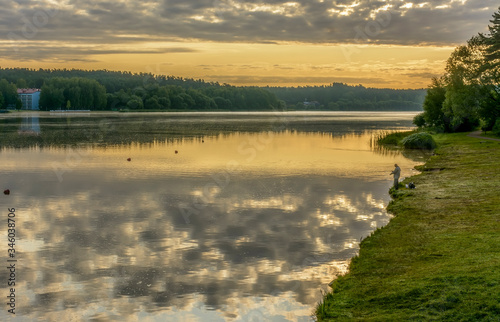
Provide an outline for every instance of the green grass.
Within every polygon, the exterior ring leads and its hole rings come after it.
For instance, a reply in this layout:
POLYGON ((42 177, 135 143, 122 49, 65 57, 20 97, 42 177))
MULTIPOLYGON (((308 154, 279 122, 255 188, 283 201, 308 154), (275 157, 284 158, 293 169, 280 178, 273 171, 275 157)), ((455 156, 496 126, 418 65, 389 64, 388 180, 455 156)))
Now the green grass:
POLYGON ((484 132, 481 134, 482 136, 491 138, 500 139, 500 136, 496 135, 494 132, 490 131, 486 132, 484 132))
POLYGON ((317 307, 316 316, 319 321, 335 320, 346 321, 500 321, 500 172, 498 168, 500 157, 500 142, 479 140, 463 134, 434 134, 438 147, 433 157, 421 168, 421 174, 407 179, 402 183, 415 182, 415 190, 402 189, 390 192, 393 198, 387 209, 395 215, 388 225, 375 231, 371 236, 362 241, 359 256, 352 259, 349 273, 338 278, 332 285, 332 290, 317 307))

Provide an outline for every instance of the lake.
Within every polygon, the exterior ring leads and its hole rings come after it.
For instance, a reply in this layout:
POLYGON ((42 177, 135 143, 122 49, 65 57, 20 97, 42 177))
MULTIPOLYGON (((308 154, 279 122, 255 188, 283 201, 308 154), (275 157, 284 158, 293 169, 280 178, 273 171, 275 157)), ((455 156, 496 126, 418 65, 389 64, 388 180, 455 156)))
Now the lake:
MULTIPOLYGON (((176 321, 310 321, 316 305, 336 275, 345 273, 350 258, 357 254, 360 240, 392 218, 386 211, 394 162, 400 165, 403 177, 414 175, 414 165, 422 163, 427 155, 385 150, 374 145, 374 138, 382 132, 411 129, 414 113, 332 112, 179 113, 40 113, 0 114, 0 189, 10 189, 10 195, 2 195, 0 203, 4 225, 0 232, 4 266, 15 264, 15 309, 17 320, 176 321), (7 220, 10 208, 15 208, 15 245, 7 246, 8 234, 7 220)), ((5 268, 0 271, 1 282, 6 284, 12 274, 5 268)), ((0 320, 9 320, 8 306, 4 305, 0 320)), ((4 301, 9 290, 4 288, 4 301)))

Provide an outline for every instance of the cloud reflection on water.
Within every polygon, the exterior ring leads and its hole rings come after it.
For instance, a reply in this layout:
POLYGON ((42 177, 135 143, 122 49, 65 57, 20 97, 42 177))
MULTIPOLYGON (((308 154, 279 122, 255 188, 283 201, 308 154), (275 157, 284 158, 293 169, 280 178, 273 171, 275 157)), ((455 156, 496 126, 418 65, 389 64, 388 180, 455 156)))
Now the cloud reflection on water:
MULTIPOLYGON (((140 311, 151 312, 185 308, 202 295, 204 307, 235 314, 232 299, 238 298, 250 307, 268 306, 266 298, 288 294, 290 305, 313 305, 318 298, 319 286, 324 285, 345 268, 346 261, 356 253, 358 241, 376 226, 382 226, 389 220, 379 205, 384 203, 384 195, 373 196, 372 188, 363 181, 329 177, 246 178, 240 176, 197 216, 193 216, 187 225, 179 211, 178 202, 189 202, 192 187, 196 185, 191 179, 161 176, 136 192, 136 181, 121 180, 104 184, 86 194, 85 185, 68 185, 64 195, 55 196, 59 190, 54 186, 43 189, 53 198, 32 198, 31 203, 38 203, 36 212, 31 207, 19 209, 23 216, 19 224, 23 229, 22 253, 23 279, 27 283, 19 288, 26 294, 32 294, 20 311, 33 317, 44 318, 58 312, 59 318, 74 311, 88 311, 93 304, 110 309, 123 318, 140 311), (158 187, 184 181, 188 181, 162 191, 158 187), (129 302, 126 310, 117 304, 126 298, 129 302), (251 302, 251 297, 261 298, 267 303, 251 302), (343 187, 342 193, 331 186, 343 187), (118 189, 121 201, 116 203, 118 189), (38 245, 30 248, 27 244, 38 245)), ((99 174, 85 173, 86 180, 97 181, 99 174)), ((386 184, 379 181, 380 191, 386 184)), ((24 196, 23 190, 16 193, 24 196)))
MULTIPOLYGON (((308 319, 324 288, 337 274, 345 271, 349 258, 356 254, 359 240, 388 222, 390 216, 383 210, 389 199, 387 191, 391 183, 390 173, 395 159, 406 172, 414 163, 395 152, 391 155, 377 154, 369 144, 372 133, 335 135, 313 132, 286 131, 274 133, 252 157, 238 152, 240 146, 258 138, 259 133, 236 131, 206 138, 203 143, 198 140, 166 141, 143 144, 73 147, 50 146, 26 149, 4 148, 0 154, 3 184, 12 187, 8 207, 15 206, 19 215, 19 264, 22 275, 18 287, 20 316, 43 320, 116 319, 132 321, 140 319, 179 320, 212 320, 260 318, 296 321, 308 319), (63 163, 78 155, 59 181, 52 166, 54 162, 63 163), (237 166, 237 171, 227 171, 229 162, 237 166), (182 213, 187 209, 192 211, 188 218, 182 213)), ((0 270, 0 278, 5 280, 6 272, 0 270)), ((5 238, 6 231, 0 231, 0 239, 5 238)))

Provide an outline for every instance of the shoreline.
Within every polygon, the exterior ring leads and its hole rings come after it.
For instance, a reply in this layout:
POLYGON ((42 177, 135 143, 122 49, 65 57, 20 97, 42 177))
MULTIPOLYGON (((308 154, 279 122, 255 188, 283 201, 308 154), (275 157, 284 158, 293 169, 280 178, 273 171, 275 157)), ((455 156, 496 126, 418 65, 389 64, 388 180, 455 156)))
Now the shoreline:
POLYGON ((122 114, 218 114, 222 113, 229 114, 262 114, 290 113, 299 114, 313 114, 311 115, 320 114, 357 114, 361 115, 370 114, 398 114, 415 115, 423 111, 407 111, 403 110, 399 111, 386 110, 368 111, 359 110, 345 111, 317 110, 286 110, 279 109, 257 110, 175 110, 171 110, 132 110, 124 111, 102 110, 0 110, 4 112, 8 115, 31 114, 36 113, 48 114, 51 113, 83 113, 81 112, 96 114, 113 114, 117 115, 122 114))
POLYGON ((318 306, 315 313, 318 321, 336 320, 373 321, 413 319, 418 320, 495 320, 500 316, 500 249, 500 198, 498 191, 500 184, 500 172, 496 171, 500 157, 500 142, 485 138, 470 137, 465 133, 433 135, 438 144, 435 155, 417 169, 422 173, 404 179, 401 183, 415 182, 416 189, 391 190, 392 200, 386 208, 394 216, 386 226, 378 229, 361 242, 359 255, 352 258, 348 273, 335 279, 331 285, 332 289, 318 306))

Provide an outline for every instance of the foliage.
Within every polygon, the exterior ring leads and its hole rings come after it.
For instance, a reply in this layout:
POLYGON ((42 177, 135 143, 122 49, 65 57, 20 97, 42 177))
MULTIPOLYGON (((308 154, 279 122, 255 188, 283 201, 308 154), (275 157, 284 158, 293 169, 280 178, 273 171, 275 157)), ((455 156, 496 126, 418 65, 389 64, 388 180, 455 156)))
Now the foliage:
POLYGON ((381 145, 390 146, 399 146, 404 138, 416 132, 412 131, 408 131, 404 132, 397 131, 399 132, 392 132, 394 133, 386 132, 382 132, 376 139, 377 144, 381 145))
POLYGON ((56 109, 61 108, 65 100, 62 88, 57 88, 52 85, 44 84, 41 88, 41 93, 40 100, 39 104, 42 109, 56 109))
POLYGON ((420 110, 425 96, 425 90, 403 90, 366 88, 360 85, 354 86, 338 83, 327 86, 289 87, 238 87, 200 80, 146 73, 135 74, 128 72, 121 72, 102 70, 46 69, 0 68, 0 77, 24 87, 44 88, 47 93, 40 104, 46 109, 65 107, 69 99, 73 108, 102 109, 102 107, 90 107, 81 86, 54 84, 52 79, 84 79, 96 81, 105 88, 106 110, 130 109, 141 110, 277 110, 284 109, 286 103, 290 109, 316 109, 341 111, 358 110, 420 110), (306 99, 315 104, 305 107, 302 102, 306 99), (138 102, 137 96, 142 100, 142 104, 138 102), (62 96, 59 89, 63 89, 62 96))
POLYGON ((495 135, 500 136, 500 118, 497 118, 495 123, 492 129, 492 130, 495 135))
POLYGON ((493 84, 499 84, 500 80, 500 12, 495 12, 493 15, 493 20, 489 21, 493 24, 490 26, 488 26, 489 34, 485 35, 481 33, 479 35, 480 39, 485 47, 484 53, 485 61, 481 68, 481 70, 487 82, 493 84))
POLYGON ((1 79, 0 82, 0 92, 2 95, 4 99, 3 107, 13 106, 15 107, 18 99, 17 90, 16 86, 5 79, 1 79))
POLYGON ((446 68, 446 73, 444 77, 447 83, 447 87, 443 104, 443 112, 446 118, 450 120, 449 128, 453 131, 457 132, 462 131, 470 131, 479 125, 479 111, 482 100, 479 67, 480 69, 482 59, 481 44, 477 37, 473 37, 465 46, 459 46, 452 54, 448 60, 446 68))
POLYGON ((109 110, 117 110, 121 109, 140 110, 146 109, 153 110, 266 110, 284 109, 284 104, 266 89, 254 87, 235 87, 224 84, 203 82, 203 80, 185 79, 179 77, 148 74, 134 74, 127 72, 117 72, 102 70, 93 71, 77 70, 40 70, 15 68, 11 69, 0 69, 0 77, 27 87, 42 88, 41 109, 56 109, 65 107, 69 100, 72 109, 109 110))
POLYGON ((433 138, 429 133, 423 132, 418 132, 420 133, 415 133, 408 136, 404 138, 401 142, 404 148, 409 149, 432 149, 436 148, 436 143, 433 138))
POLYGON ((480 118, 485 122, 484 130, 491 130, 493 127, 497 119, 500 118, 500 94, 499 90, 496 86, 492 85, 486 85, 481 88, 483 98, 479 112, 480 118))
POLYGON ((424 114, 425 124, 419 123, 418 126, 438 127, 447 132, 469 131, 477 127, 481 121, 485 124, 484 129, 488 131, 492 128, 500 114, 500 12, 495 12, 490 26, 488 35, 480 34, 471 38, 465 45, 457 47, 448 59, 444 75, 440 79, 434 78, 424 101, 424 114))
POLYGON ((267 87, 271 92, 276 94, 278 98, 285 101, 289 107, 297 109, 314 109, 338 111, 367 110, 373 111, 404 110, 421 110, 423 101, 425 96, 425 90, 421 89, 417 90, 407 90, 385 89, 367 88, 361 85, 355 86, 351 86, 341 83, 333 83, 327 86, 284 87, 267 87), (305 100, 309 103, 304 105, 305 100))
MULTIPOLYGON (((425 125, 432 127, 440 127, 444 129, 448 129, 448 121, 443 112, 443 104, 446 98, 446 90, 443 79, 433 78, 432 81, 432 85, 430 85, 425 98, 423 105, 424 112, 423 117, 425 121, 425 125)), ((416 122, 415 125, 420 126, 416 124, 416 122)))
POLYGON ((0 91, 0 109, 3 108, 4 108, 5 102, 5 100, 2 93, 0 91))
POLYGON ((418 113, 413 119, 413 123, 418 127, 423 127, 426 123, 424 113, 418 113))
POLYGON ((40 108, 43 110, 66 108, 80 109, 103 110, 106 106, 106 95, 105 88, 96 81, 90 79, 73 77, 68 79, 57 77, 46 81, 41 89, 40 104, 40 108))

